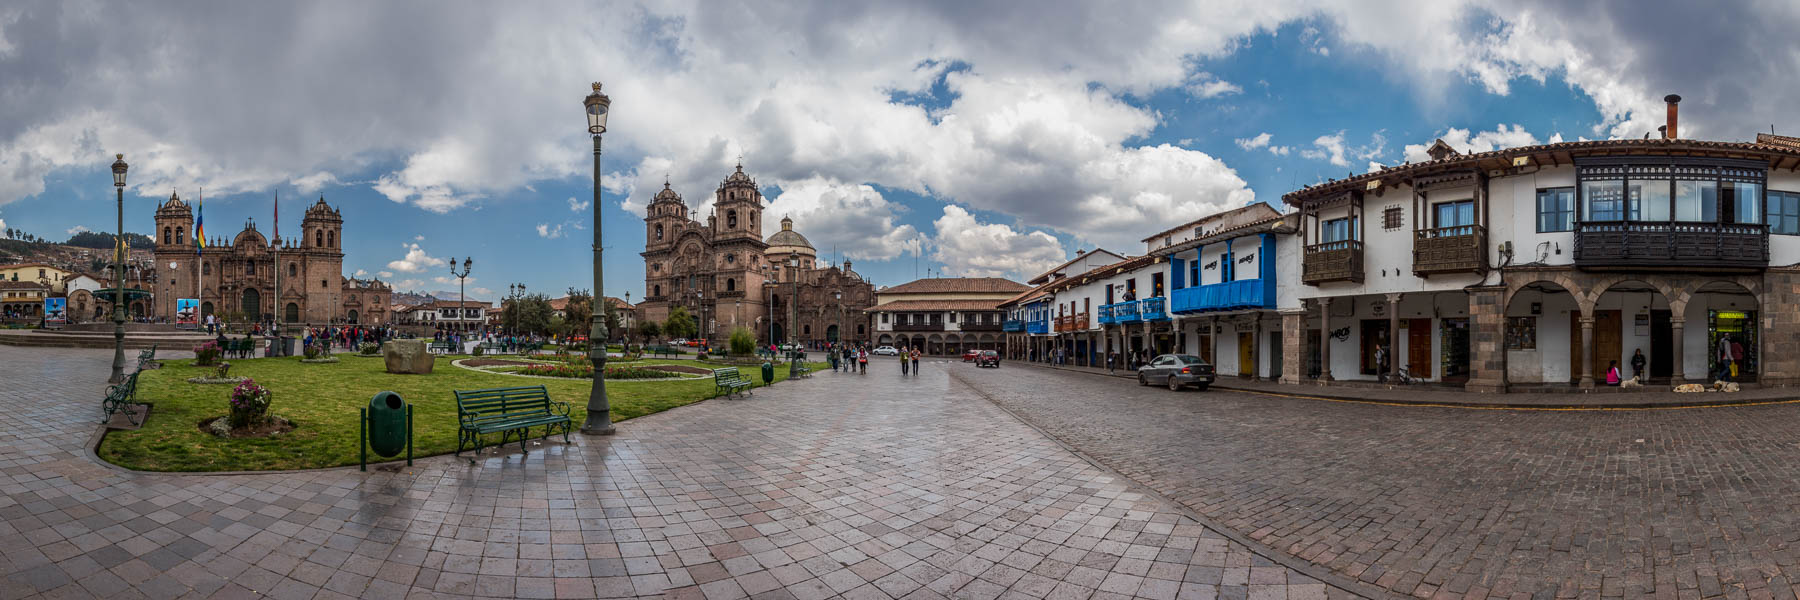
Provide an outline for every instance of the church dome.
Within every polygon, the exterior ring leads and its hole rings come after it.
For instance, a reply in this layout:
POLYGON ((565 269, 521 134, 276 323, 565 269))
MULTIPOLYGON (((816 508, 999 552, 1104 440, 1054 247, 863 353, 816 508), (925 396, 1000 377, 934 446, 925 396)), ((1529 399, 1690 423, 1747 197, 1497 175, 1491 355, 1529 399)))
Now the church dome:
POLYGON ((665 188, 654 196, 653 202, 680 202, 682 199, 679 193, 674 192, 671 188, 669 182, 665 181, 665 188))
POLYGON ((782 229, 767 238, 766 243, 772 249, 779 247, 796 247, 810 250, 814 248, 805 237, 792 229, 792 222, 790 218, 784 217, 781 221, 782 229))

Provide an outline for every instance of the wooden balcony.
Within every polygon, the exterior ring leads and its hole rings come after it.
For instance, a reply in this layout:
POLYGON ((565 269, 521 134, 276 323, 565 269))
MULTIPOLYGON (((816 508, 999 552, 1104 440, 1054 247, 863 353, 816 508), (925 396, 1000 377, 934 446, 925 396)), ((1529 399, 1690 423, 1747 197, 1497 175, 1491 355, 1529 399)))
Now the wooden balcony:
POLYGON ((1682 270, 1753 272, 1765 269, 1769 261, 1769 247, 1767 227, 1761 224, 1743 224, 1606 221, 1578 223, 1574 235, 1574 260, 1577 267, 1586 270, 1614 270, 1637 271, 1682 270))
POLYGON ((1333 282, 1363 282, 1364 259, 1363 243, 1359 240, 1346 240, 1306 246, 1304 256, 1302 282, 1308 285, 1316 285, 1333 282))
POLYGON ((904 323, 896 323, 893 327, 893 331, 902 332, 922 332, 945 331, 944 324, 941 321, 921 323, 916 322, 904 323))
POLYGON ((1003 323, 999 322, 982 323, 978 321, 961 322, 958 327, 962 331, 1002 331, 1003 323))
POLYGON ((1481 273, 1487 268, 1486 232, 1484 227, 1476 225, 1417 230, 1413 244, 1414 274, 1420 277, 1428 277, 1434 274, 1467 273, 1481 273))

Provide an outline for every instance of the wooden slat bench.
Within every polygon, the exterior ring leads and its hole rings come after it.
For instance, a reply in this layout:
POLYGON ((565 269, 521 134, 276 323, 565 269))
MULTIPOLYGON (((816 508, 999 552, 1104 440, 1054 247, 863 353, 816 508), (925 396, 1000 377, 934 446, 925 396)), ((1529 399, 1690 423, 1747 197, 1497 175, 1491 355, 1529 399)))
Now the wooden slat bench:
POLYGON ((466 448, 471 448, 478 453, 485 445, 480 436, 500 431, 503 435, 500 445, 504 446, 508 439, 517 434, 522 451, 529 452, 524 443, 531 427, 541 426, 545 428, 542 438, 546 439, 555 429, 560 428, 567 444, 572 422, 568 403, 551 401, 545 386, 536 386, 454 391, 458 412, 459 425, 458 456, 466 448))
POLYGON ((753 382, 742 375, 737 367, 726 367, 713 371, 717 391, 723 392, 728 395, 733 394, 741 390, 749 390, 753 396, 753 382))

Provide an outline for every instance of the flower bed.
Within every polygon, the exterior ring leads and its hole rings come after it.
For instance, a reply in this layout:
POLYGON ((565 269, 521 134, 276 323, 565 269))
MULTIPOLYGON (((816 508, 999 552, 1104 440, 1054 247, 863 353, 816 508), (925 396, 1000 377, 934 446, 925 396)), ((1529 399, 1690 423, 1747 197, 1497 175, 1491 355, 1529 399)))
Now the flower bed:
MULTIPOLYGON (((518 374, 539 376, 573 378, 593 378, 593 366, 559 365, 541 364, 539 365, 528 365, 518 370, 518 374)), ((606 379, 642 379, 675 378, 681 377, 681 373, 649 368, 619 367, 606 369, 606 379)))

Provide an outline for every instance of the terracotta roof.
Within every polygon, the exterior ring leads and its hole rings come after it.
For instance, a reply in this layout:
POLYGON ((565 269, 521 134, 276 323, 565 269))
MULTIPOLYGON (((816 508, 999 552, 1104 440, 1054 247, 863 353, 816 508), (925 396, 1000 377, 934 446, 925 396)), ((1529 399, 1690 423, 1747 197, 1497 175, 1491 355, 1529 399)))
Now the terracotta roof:
POLYGON ((1026 285, 1002 278, 980 277, 976 278, 937 278, 921 279, 876 291, 880 294, 937 293, 994 293, 999 292, 1014 293, 1028 289, 1026 285))
POLYGON ((1800 145, 1773 137, 1758 135, 1758 142, 1731 142, 1685 139, 1624 139, 1565 142, 1511 148, 1479 153, 1449 155, 1439 159, 1387 167, 1372 172, 1304 187, 1283 195, 1283 202, 1295 205, 1345 192, 1364 190, 1370 181, 1381 180, 1384 185, 1396 185, 1411 177, 1467 169, 1510 169, 1512 158, 1532 156, 1533 167, 1545 164, 1564 164, 1576 157, 1653 155, 1704 156, 1769 160, 1771 168, 1800 168, 1800 145))
POLYGON ((48 263, 33 263, 21 263, 0 265, 0 269, 24 268, 33 267, 38 267, 62 270, 64 270, 49 264, 48 263))
POLYGON ((1209 235, 1157 249, 1153 254, 1159 256, 1167 256, 1190 249, 1198 245, 1209 244, 1221 240, 1259 233, 1270 232, 1281 234, 1291 234, 1298 230, 1299 213, 1285 215, 1280 215, 1217 231, 1209 235))
POLYGON ((1021 293, 1001 303, 1000 306, 1007 306, 1024 303, 1048 294, 1043 290, 1050 284, 1044 284, 1021 293))
POLYGON ((20 281, 0 280, 0 289, 18 289, 41 290, 47 289, 47 286, 41 284, 34 281, 20 281))
POLYGON ((1160 238, 1201 225, 1209 221, 1224 219, 1239 213, 1248 212, 1266 212, 1278 216, 1280 211, 1264 202, 1256 202, 1242 207, 1212 214, 1168 229, 1142 239, 1143 242, 1150 242, 1156 239, 1160 238))
POLYGON ((1050 276, 1064 268, 1095 253, 1105 253, 1113 256, 1120 260, 1126 260, 1127 256, 1105 250, 1102 248, 1095 248, 1094 250, 1081 253, 1062 264, 1047 270, 1028 280, 1029 284, 1038 284, 1050 276))
POLYGON ((966 311, 997 310, 1001 300, 902 300, 889 302, 865 309, 865 312, 929 311, 966 311))
POLYGON ((492 303, 477 301, 451 301, 439 300, 431 304, 432 307, 437 308, 472 307, 489 307, 492 303))

